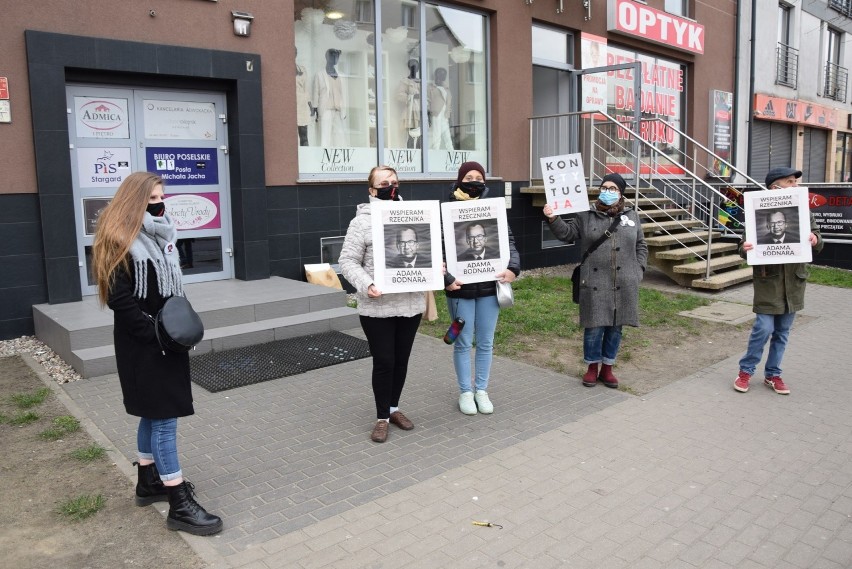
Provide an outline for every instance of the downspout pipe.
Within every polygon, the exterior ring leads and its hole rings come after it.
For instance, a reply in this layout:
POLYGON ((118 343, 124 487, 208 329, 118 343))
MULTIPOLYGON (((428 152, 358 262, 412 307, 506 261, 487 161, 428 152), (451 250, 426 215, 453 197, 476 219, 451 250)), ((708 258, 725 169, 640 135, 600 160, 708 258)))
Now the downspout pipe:
POLYGON ((750 39, 750 65, 749 69, 750 79, 749 83, 748 112, 748 135, 747 158, 747 173, 752 176, 752 152, 753 148, 752 141, 754 113, 755 63, 755 45, 756 23, 756 10, 757 0, 752 0, 751 5, 750 39))

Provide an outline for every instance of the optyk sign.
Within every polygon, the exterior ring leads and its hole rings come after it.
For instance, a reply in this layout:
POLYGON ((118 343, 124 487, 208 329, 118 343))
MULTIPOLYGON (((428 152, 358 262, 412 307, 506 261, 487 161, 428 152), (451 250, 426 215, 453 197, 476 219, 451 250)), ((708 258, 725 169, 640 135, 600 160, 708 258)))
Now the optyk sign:
POLYGON ((692 53, 704 54, 705 27, 693 21, 670 14, 630 0, 609 0, 608 13, 608 30, 630 35, 692 53))

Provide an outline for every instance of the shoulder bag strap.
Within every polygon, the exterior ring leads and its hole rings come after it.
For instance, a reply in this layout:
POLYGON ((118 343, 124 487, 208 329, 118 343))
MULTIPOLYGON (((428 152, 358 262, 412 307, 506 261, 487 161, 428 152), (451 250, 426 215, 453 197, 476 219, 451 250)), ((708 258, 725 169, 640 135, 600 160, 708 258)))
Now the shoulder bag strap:
POLYGON ((582 265, 588 257, 593 252, 616 231, 620 221, 620 217, 614 216, 613 222, 601 237, 600 237, 587 249, 582 258, 580 265, 582 265))

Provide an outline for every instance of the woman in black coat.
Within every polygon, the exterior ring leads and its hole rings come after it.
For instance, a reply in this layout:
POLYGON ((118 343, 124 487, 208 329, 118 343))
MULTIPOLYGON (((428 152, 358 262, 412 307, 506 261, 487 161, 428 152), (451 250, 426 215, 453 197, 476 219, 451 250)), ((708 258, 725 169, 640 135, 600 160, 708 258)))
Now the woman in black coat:
MULTIPOLYGON (((493 413, 494 408, 487 391, 490 379, 490 372, 493 356, 493 341, 500 310, 497 300, 496 281, 466 283, 447 272, 444 278, 445 289, 450 317, 463 319, 465 324, 454 344, 453 361, 460 393, 459 408, 462 413, 469 415, 493 413), (475 344, 474 367, 472 371, 470 353, 475 344)), ((485 170, 478 162, 464 162, 460 167, 450 201, 464 201, 482 199, 489 193, 485 183, 485 170)), ((470 250, 461 252, 458 256, 458 260, 499 258, 499 250, 492 245, 498 242, 497 235, 488 236, 482 223, 471 223, 466 229, 466 241, 470 250)), ((512 283, 521 272, 520 260, 511 231, 508 232, 509 258, 506 268, 495 275, 497 281, 512 283)))
POLYGON ((166 527, 198 535, 211 535, 222 530, 222 519, 208 513, 195 501, 192 484, 183 479, 176 447, 177 418, 194 414, 188 354, 162 350, 156 338, 153 318, 171 295, 183 295, 179 256, 175 245, 177 233, 171 218, 165 213, 162 179, 154 174, 139 171, 128 176, 122 183, 113 199, 100 216, 93 246, 93 272, 101 304, 107 304, 114 312, 114 347, 124 404, 128 414, 141 417, 137 433, 138 473, 135 503, 140 506, 166 501, 170 504, 166 527))

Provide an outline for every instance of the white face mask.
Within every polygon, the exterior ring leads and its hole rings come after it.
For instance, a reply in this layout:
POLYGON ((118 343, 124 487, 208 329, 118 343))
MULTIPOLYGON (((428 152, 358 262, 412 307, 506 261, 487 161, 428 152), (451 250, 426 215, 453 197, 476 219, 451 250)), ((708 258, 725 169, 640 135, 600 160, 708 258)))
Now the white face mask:
POLYGON ((598 199, 605 205, 613 205, 618 201, 620 197, 620 193, 616 190, 602 190, 599 195, 598 199))

